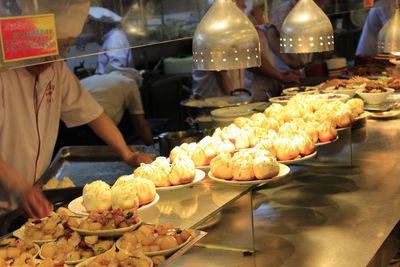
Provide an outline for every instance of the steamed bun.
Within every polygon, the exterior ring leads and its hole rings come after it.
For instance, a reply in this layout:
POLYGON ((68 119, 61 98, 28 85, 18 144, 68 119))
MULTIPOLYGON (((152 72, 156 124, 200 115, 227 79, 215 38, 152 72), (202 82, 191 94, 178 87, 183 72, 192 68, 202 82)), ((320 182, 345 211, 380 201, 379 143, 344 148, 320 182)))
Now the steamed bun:
POLYGON ((111 209, 112 203, 112 198, 111 189, 109 185, 101 180, 97 180, 89 184, 86 184, 83 189, 83 204, 87 211, 103 211, 111 209))

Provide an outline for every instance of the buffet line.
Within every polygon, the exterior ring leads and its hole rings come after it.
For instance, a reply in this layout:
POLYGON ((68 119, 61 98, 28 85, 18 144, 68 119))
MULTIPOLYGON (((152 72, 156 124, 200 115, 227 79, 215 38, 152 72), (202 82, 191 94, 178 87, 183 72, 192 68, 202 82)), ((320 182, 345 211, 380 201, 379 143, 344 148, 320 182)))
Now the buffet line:
MULTIPOLYGON (((316 157, 320 146, 329 144, 338 140, 338 131, 348 129, 355 121, 368 117, 369 113, 364 110, 364 101, 368 104, 378 104, 384 101, 394 92, 380 80, 373 81, 362 77, 356 77, 349 80, 332 80, 319 87, 299 87, 284 90, 285 102, 272 104, 262 112, 255 113, 248 117, 237 117, 228 126, 217 128, 211 136, 206 136, 198 142, 184 143, 173 148, 168 157, 158 157, 150 164, 142 164, 131 173, 119 177, 112 186, 99 179, 85 185, 81 196, 71 201, 66 208, 60 208, 49 217, 38 219, 30 219, 10 237, 0 241, 0 266, 144 266, 148 267, 162 265, 167 258, 196 238, 201 232, 195 229, 182 229, 170 224, 151 225, 142 220, 138 213, 155 205, 160 199, 159 193, 165 191, 178 192, 183 188, 193 186, 207 178, 226 186, 243 186, 262 185, 282 178, 290 173, 289 165, 316 157), (357 94, 362 98, 352 98, 357 94)), ((69 178, 49 180, 43 189, 49 189, 75 186, 69 178)))

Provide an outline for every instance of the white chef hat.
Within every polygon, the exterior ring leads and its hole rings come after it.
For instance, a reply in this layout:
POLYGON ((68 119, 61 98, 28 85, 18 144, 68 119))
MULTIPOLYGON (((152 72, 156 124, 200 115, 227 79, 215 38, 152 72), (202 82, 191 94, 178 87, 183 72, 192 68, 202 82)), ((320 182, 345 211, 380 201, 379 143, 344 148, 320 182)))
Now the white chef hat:
POLYGON ((81 32, 87 18, 90 4, 89 0, 21 0, 21 7, 23 15, 28 15, 49 13, 53 13, 55 16, 57 35, 58 39, 65 39, 76 38, 81 32))
POLYGON ((102 7, 96 6, 92 7, 90 7, 89 12, 89 17, 90 17, 100 22, 116 24, 120 22, 121 21, 121 17, 112 11, 108 9, 102 7))

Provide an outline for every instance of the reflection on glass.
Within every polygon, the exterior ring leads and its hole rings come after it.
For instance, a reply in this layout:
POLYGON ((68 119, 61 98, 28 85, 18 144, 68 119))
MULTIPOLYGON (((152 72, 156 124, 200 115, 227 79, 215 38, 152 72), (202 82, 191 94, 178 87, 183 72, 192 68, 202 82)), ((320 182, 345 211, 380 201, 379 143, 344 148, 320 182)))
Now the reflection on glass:
MULTIPOLYGON (((119 49, 122 49, 184 38, 190 38, 192 37, 197 25, 213 1, 209 0, 100 0, 73 0, 65 1, 43 0, 22 0, 18 1, 12 0, 0 0, 0 16, 18 16, 23 14, 56 13, 56 17, 61 16, 72 17, 72 13, 61 13, 69 8, 68 7, 90 2, 91 7, 100 7, 122 18, 114 27, 123 30, 129 42, 119 49), (24 5, 29 5, 35 7, 28 12, 23 11, 24 5)), ((74 39, 73 43, 67 41, 68 49, 64 57, 69 58, 88 56, 103 52, 100 49, 103 44, 102 38, 109 30, 95 22, 88 16, 83 31, 79 36, 74 39)), ((353 0, 349 1, 341 0, 322 0, 325 12, 329 15, 332 20, 337 19, 338 14, 349 13, 350 10, 364 10, 363 4, 363 0, 353 0)), ((281 5, 293 0, 268 0, 271 6, 272 13, 281 5)), ((8 67, 14 67, 19 65, 36 63, 33 61, 25 61, 27 62, 14 63, 8 67)), ((72 20, 71 18, 69 23, 65 23, 61 29, 70 29, 72 20)), ((250 9, 254 0, 247 0, 247 5, 250 9)), ((40 59, 43 61, 49 59, 40 59)), ((345 18, 345 23, 348 23, 345 18)))

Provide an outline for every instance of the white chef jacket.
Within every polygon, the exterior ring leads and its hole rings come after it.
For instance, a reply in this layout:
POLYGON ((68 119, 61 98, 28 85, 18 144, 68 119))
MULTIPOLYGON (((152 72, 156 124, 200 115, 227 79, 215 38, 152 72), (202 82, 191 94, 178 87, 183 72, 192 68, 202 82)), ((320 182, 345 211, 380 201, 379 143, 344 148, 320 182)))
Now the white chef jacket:
POLYGON ((108 116, 113 120, 115 124, 119 124, 126 109, 131 115, 139 115, 144 114, 139 87, 141 83, 141 77, 135 69, 126 69, 125 71, 117 70, 101 75, 94 75, 81 80, 81 84, 86 88, 95 99, 104 109, 108 116))
POLYGON ((115 28, 110 31, 104 35, 103 40, 103 44, 99 51, 110 51, 102 54, 99 54, 97 58, 98 62, 97 65, 96 74, 104 74, 107 64, 111 64, 115 67, 134 67, 134 62, 131 50, 126 48, 130 47, 129 41, 125 33, 121 29, 115 28), (115 49, 117 51, 111 51, 115 49))
MULTIPOLYGON (((222 88, 221 88, 213 71, 205 71, 193 70, 192 73, 193 82, 192 85, 192 92, 203 97, 217 97, 225 95, 222 88)), ((233 89, 249 89, 251 84, 252 76, 247 72, 243 69, 239 70, 238 68, 233 70, 228 70, 228 75, 231 80, 233 85, 233 89)))
POLYGON ((356 55, 364 55, 373 56, 377 54, 377 45, 378 35, 380 30, 391 17, 393 15, 395 8, 395 1, 389 0, 381 0, 370 10, 362 31, 356 51, 356 55))
POLYGON ((39 178, 47 168, 50 162, 57 136, 60 117, 68 127, 78 126, 90 122, 100 116, 103 111, 101 107, 80 84, 77 79, 63 62, 57 62, 40 74, 35 88, 35 77, 24 68, 9 70, 0 74, 0 157, 23 177, 33 182, 39 178), (37 94, 36 105, 34 94, 35 89, 37 94))

